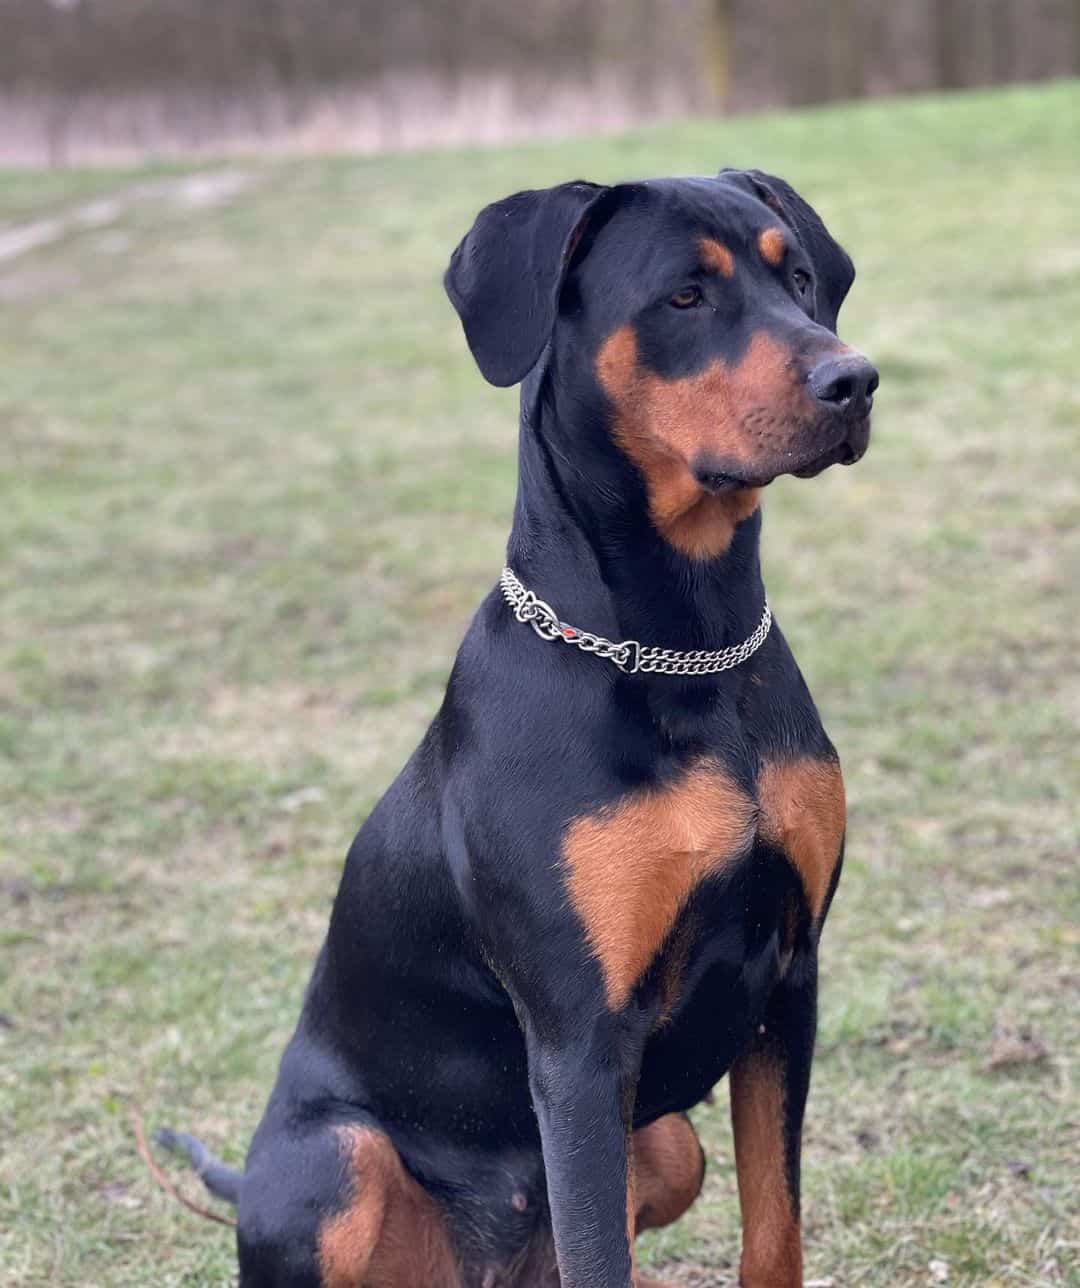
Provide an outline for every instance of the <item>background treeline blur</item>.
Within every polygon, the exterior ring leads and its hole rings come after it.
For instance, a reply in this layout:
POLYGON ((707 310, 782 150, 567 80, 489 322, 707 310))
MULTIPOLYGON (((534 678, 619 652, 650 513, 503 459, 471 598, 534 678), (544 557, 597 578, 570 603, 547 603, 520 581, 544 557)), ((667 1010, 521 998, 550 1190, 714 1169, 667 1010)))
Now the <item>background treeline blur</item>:
POLYGON ((0 160, 58 163, 84 158, 252 147, 384 149, 421 143, 489 141, 535 131, 602 128, 659 115, 698 110, 735 110, 1080 73, 1080 0, 527 0, 139 0, 0 0, 0 160))

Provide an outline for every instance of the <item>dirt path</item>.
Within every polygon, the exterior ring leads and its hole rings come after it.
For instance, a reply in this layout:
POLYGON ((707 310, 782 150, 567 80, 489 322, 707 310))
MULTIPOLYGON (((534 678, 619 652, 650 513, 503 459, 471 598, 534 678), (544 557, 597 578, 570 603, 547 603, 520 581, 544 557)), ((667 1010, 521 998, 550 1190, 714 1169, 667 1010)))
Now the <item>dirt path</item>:
POLYGON ((8 225, 0 225, 0 264, 11 262, 39 248, 80 232, 104 228, 118 221, 136 206, 156 202, 181 211, 201 210, 227 204, 250 186, 254 178, 253 173, 233 167, 201 171, 181 177, 147 180, 129 185, 113 194, 97 197, 51 215, 8 225))

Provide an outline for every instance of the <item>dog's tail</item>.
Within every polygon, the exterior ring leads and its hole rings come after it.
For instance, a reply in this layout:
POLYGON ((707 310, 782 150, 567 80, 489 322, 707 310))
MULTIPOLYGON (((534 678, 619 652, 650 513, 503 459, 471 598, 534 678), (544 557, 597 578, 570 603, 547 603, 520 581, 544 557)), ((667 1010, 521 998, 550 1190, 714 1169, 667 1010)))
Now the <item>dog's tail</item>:
POLYGON ((184 1154, 203 1183, 211 1193, 235 1206, 238 1202, 243 1173, 230 1168, 208 1150, 204 1144, 189 1134, 164 1128, 158 1130, 154 1136, 156 1143, 174 1153, 184 1154))

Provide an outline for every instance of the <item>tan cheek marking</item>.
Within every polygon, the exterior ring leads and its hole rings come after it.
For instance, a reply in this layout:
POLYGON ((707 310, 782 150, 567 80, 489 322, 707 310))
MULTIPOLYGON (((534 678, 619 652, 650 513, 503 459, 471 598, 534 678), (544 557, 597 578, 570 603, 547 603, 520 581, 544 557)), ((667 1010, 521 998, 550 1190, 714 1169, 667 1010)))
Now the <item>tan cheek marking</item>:
POLYGON ((669 1114, 634 1132, 633 1142, 636 1178, 636 1233, 671 1224, 687 1211, 701 1191, 705 1168, 703 1153, 695 1131, 688 1119, 681 1114, 669 1114))
POLYGON ((842 774, 838 762, 801 757, 795 761, 768 763, 762 766, 757 786, 761 807, 761 834, 785 852, 800 875, 812 918, 816 923, 819 918, 839 855, 845 829, 846 805, 842 774))
POLYGON ((753 836, 756 817, 755 803, 717 765, 701 764, 664 788, 633 793, 614 805, 571 822, 562 846, 568 892, 602 972, 608 1004, 614 1011, 621 1008, 674 925, 679 912, 695 885, 745 852, 753 836))
POLYGON ((460 1273, 438 1204, 405 1170, 395 1149, 385 1134, 370 1128, 348 1127, 340 1132, 353 1189, 353 1198, 346 1208, 325 1220, 318 1233, 318 1259, 322 1288, 357 1288, 360 1284, 383 1288, 399 1284, 436 1284, 450 1288, 460 1288, 460 1273))
POLYGON ((637 337, 632 326, 626 325, 619 328, 606 338, 599 350, 596 361, 596 373, 601 386, 612 401, 618 403, 632 394, 637 375, 637 337))
POLYGON ((786 239, 782 230, 776 227, 771 227, 762 231, 757 242, 759 252, 764 261, 774 267, 781 265, 786 251, 786 239))
POLYGON ((702 262, 706 267, 715 271, 727 279, 733 277, 735 269, 733 257, 729 249, 721 243, 713 239, 703 237, 698 244, 702 262))
POLYGON ((740 363, 732 369, 719 360, 693 376, 668 381, 638 367, 636 334, 629 324, 615 331, 601 346, 596 362, 597 378, 614 406, 613 436, 641 472, 648 492, 651 521, 672 546, 695 559, 715 558, 729 547, 736 525, 754 512, 760 501, 760 489, 746 488, 716 496, 704 491, 690 472, 689 463, 698 453, 710 453, 753 471, 760 460, 779 458, 790 438, 790 422, 798 415, 801 392, 790 374, 790 354, 765 333, 757 331, 740 363))
POLYGON ((800 1288, 802 1281, 801 1236, 797 1211, 787 1183, 784 1136, 784 1090, 780 1068, 768 1055, 753 1051, 738 1056, 729 1074, 732 1119, 743 1234, 743 1244, 739 1283, 746 1288, 800 1288))

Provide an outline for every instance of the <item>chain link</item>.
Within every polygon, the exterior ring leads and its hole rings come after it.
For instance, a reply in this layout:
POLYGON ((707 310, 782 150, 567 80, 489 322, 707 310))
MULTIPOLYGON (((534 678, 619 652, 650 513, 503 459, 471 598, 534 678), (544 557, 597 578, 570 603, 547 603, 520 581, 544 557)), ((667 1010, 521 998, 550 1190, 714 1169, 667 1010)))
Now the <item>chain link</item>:
POLYGON ((736 667, 759 649, 768 635, 772 622, 771 609, 766 601, 761 619, 755 631, 739 644, 718 650, 679 651, 654 647, 643 647, 636 639, 617 643, 562 622, 551 606, 525 587, 508 566, 502 569, 500 584, 504 597, 519 622, 528 623, 541 638, 569 644, 612 662, 627 674, 642 672, 692 676, 718 673, 736 667))

